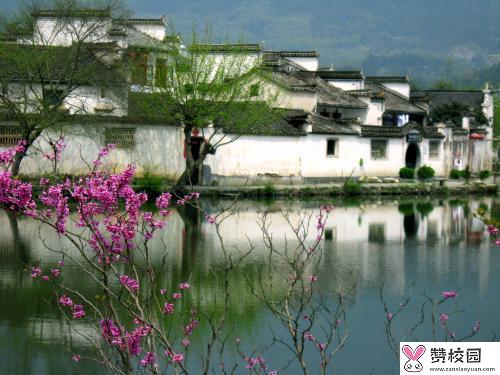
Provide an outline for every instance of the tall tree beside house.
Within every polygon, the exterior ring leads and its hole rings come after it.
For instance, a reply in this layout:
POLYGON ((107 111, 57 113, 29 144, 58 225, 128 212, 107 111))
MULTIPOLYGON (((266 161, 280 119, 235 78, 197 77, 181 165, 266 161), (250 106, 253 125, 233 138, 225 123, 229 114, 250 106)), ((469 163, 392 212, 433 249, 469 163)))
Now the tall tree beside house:
POLYGON ((189 184, 195 184, 201 181, 203 163, 207 156, 222 146, 237 140, 242 133, 248 134, 248 129, 255 126, 262 126, 262 121, 281 117, 280 111, 273 110, 273 105, 276 101, 276 95, 264 92, 260 63, 260 45, 238 43, 212 44, 209 31, 201 40, 196 34, 192 35, 190 45, 186 48, 178 48, 166 56, 158 58, 155 64, 154 74, 150 74, 151 86, 142 87, 143 93, 136 93, 135 105, 148 116, 167 118, 175 125, 181 128, 184 136, 184 153, 186 160, 186 169, 176 182, 175 189, 180 189, 189 184))
POLYGON ((119 60, 113 58, 117 53, 115 46, 100 39, 104 37, 103 31, 109 22, 110 15, 113 10, 110 3, 100 10, 88 9, 70 0, 51 3, 50 10, 42 10, 35 7, 25 8, 16 16, 1 23, 2 38, 0 45, 0 115, 3 121, 12 122, 13 139, 24 141, 27 147, 25 152, 17 155, 12 167, 12 174, 17 176, 23 159, 37 140, 46 130, 64 126, 78 115, 88 114, 88 104, 92 99, 88 92, 103 90, 113 90, 116 94, 123 93, 124 76, 121 72, 119 60))

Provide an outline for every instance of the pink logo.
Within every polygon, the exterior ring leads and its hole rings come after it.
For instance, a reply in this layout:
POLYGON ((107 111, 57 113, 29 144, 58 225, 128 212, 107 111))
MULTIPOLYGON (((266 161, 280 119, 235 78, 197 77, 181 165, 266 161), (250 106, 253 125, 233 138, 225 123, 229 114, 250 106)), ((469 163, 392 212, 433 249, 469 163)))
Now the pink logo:
POLYGON ((403 345, 402 351, 409 360, 405 363, 404 368, 406 372, 419 372, 423 370, 423 365, 417 360, 425 353, 426 349, 423 345, 419 345, 414 351, 409 345, 403 345))

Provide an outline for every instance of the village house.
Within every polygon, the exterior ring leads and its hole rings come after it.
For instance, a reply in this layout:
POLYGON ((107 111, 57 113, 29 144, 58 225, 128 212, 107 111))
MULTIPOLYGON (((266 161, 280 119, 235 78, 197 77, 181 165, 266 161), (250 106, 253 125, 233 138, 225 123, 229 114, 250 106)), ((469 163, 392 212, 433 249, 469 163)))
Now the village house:
MULTIPOLYGON (((258 44, 215 44, 198 47, 218 61, 227 53, 245 53, 248 69, 256 68, 258 79, 252 88, 256 105, 273 97, 278 116, 270 116, 259 123, 235 129, 228 125, 215 138, 230 134, 235 140, 208 156, 203 164, 200 184, 239 184, 328 182, 347 177, 397 177, 401 167, 431 166, 439 177, 447 177, 452 169, 469 167, 472 173, 492 168, 492 138, 493 100, 490 88, 475 92, 445 91, 429 91, 411 92, 409 77, 370 77, 359 71, 341 71, 320 67, 318 53, 314 51, 266 51, 258 44), (470 108, 470 114, 453 122, 436 122, 429 116, 437 107, 457 102, 470 108), (473 117, 478 110, 483 114, 486 122, 473 117)), ((168 64, 169 53, 185 48, 177 35, 167 35, 166 19, 113 19, 109 11, 74 11, 70 14, 47 10, 34 14, 36 22, 32 35, 11 36, 1 42, 1 47, 46 46, 65 48, 75 39, 74 28, 65 27, 68 18, 85 36, 86 50, 106 74, 108 85, 100 88, 98 78, 91 83, 82 82, 58 104, 58 109, 82 118, 81 124, 45 130, 21 165, 21 174, 42 175, 51 171, 51 162, 40 156, 47 150, 49 141, 63 134, 67 154, 58 167, 62 173, 78 175, 85 173, 89 163, 106 143, 115 143, 118 149, 109 157, 109 165, 120 170, 133 162, 141 173, 151 173, 174 179, 182 173, 186 165, 182 130, 169 118, 152 120, 133 105, 139 97, 145 98, 158 83, 158 72, 168 64), (108 81, 116 61, 130 63, 115 80, 108 81), (92 115, 100 121, 83 121, 92 115)), ((4 111, 0 125, 0 148, 11 147, 21 138, 19 126, 4 111)), ((3 97, 8 98, 23 84, 10 75, 8 70, 0 67, 3 97)), ((56 84, 50 91, 39 88, 40 95, 50 101, 58 96, 56 84)), ((210 126, 204 132, 210 134, 210 126)))

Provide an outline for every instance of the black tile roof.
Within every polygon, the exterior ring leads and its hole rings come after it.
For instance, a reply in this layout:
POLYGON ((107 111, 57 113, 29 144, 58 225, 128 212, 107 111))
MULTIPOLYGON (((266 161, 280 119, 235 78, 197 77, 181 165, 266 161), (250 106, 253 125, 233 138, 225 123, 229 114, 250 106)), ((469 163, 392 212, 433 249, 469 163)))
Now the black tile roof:
POLYGON ((427 91, 417 92, 413 94, 419 95, 426 94, 429 98, 430 111, 432 111, 440 106, 453 103, 457 103, 468 106, 472 110, 481 110, 484 99, 484 93, 481 91, 453 91, 431 90, 425 90, 427 91))
POLYGON ((319 77, 315 79, 318 95, 318 106, 327 107, 357 108, 361 109, 368 108, 368 105, 355 97, 344 91, 328 83, 319 77))
POLYGON ((445 137, 442 134, 438 132, 436 128, 431 126, 425 126, 412 122, 411 122, 401 127, 389 127, 370 125, 361 125, 361 136, 369 138, 402 138, 406 136, 410 131, 415 130, 419 131, 423 136, 425 138, 431 138, 440 139, 445 137))
POLYGON ((364 75, 363 75, 362 71, 335 71, 323 69, 321 69, 317 71, 318 76, 324 79, 347 80, 360 80, 364 79, 364 75))
POLYGON ((367 80, 374 82, 383 83, 409 83, 409 77, 407 76, 367 76, 366 79, 367 80))
POLYGON ((150 19, 142 18, 135 18, 133 19, 126 19, 125 22, 126 24, 135 25, 154 25, 165 26, 165 20, 164 18, 154 19, 148 18, 150 19))
POLYGON ((98 56, 101 52, 112 53, 113 43, 104 43, 102 44, 85 44, 78 48, 74 46, 69 47, 61 46, 41 46, 10 44, 0 44, 0 78, 11 81, 38 82, 42 79, 48 81, 58 82, 64 84, 71 78, 75 84, 86 85, 97 85, 101 82, 107 83, 124 84, 126 79, 118 62, 110 65, 103 62, 98 56), (69 64, 77 64, 76 68, 70 68, 69 64))
POLYGON ((425 115, 426 111, 422 108, 416 105, 411 103, 407 98, 400 94, 383 86, 382 84, 376 83, 372 81, 365 81, 365 89, 369 89, 372 94, 377 95, 384 100, 385 111, 388 112, 406 114, 418 114, 425 115))
POLYGON ((327 107, 358 108, 368 108, 367 104, 358 99, 346 92, 329 84, 322 79, 316 76, 316 72, 300 71, 285 72, 278 70, 273 70, 270 72, 262 72, 263 76, 268 78, 279 85, 291 91, 309 92, 318 94, 318 98, 317 102, 318 106, 327 107))
MULTIPOLYGON (((240 103, 235 102, 228 105, 219 104, 221 108, 224 108, 221 126, 225 134, 244 135, 281 136, 298 136, 305 135, 300 126, 306 122, 308 113, 302 110, 274 109, 262 102, 240 103)), ((179 124, 176 121, 176 110, 167 104, 168 100, 161 94, 157 94, 133 92, 128 97, 129 121, 134 121, 138 123, 167 125, 174 126, 179 124)))
POLYGON ((320 56, 318 52, 316 51, 301 51, 297 50, 295 51, 266 51, 269 53, 275 53, 279 54, 279 56, 284 58, 289 57, 318 57, 320 56))
POLYGON ((197 44, 190 46, 190 49, 201 52, 256 52, 260 52, 262 48, 260 44, 197 44))
POLYGON ((44 9, 33 11, 32 16, 35 17, 100 17, 110 17, 111 15, 110 9, 76 9, 60 10, 44 9))
POLYGON ((320 134, 343 135, 359 135, 358 131, 356 131, 353 127, 349 125, 336 122, 330 118, 328 118, 316 113, 312 113, 309 117, 307 122, 312 125, 312 134, 320 134))

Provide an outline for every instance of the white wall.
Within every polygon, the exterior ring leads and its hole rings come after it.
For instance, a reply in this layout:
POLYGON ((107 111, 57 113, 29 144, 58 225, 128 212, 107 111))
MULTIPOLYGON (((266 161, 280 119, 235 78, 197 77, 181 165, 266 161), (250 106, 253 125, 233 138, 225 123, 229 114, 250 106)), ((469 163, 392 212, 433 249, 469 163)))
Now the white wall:
MULTIPOLYGON (((218 179, 222 176, 230 179, 238 177, 235 181, 241 182, 241 177, 262 177, 268 175, 272 177, 288 177, 291 182, 306 178, 337 178, 351 175, 357 177, 363 176, 393 177, 398 176, 400 168, 405 167, 405 158, 408 145, 405 139, 388 139, 386 158, 382 159, 371 159, 371 139, 354 136, 342 136, 309 134, 308 136, 288 137, 268 137, 242 136, 234 142, 218 149, 215 155, 209 155, 205 163, 209 167, 214 179, 218 179), (326 155, 328 139, 335 139, 338 143, 338 152, 336 156, 326 155), (361 158, 363 159, 363 170, 358 166, 361 158)), ((424 139, 420 146, 422 164, 426 163, 434 168, 437 176, 444 175, 444 152, 442 151, 438 160, 428 160, 428 140, 424 139)))
POLYGON ((285 57, 285 59, 290 61, 296 64, 301 66, 303 68, 308 71, 317 71, 319 66, 319 59, 316 57, 285 57))
POLYGON ((158 41, 163 41, 166 35, 166 26, 164 25, 158 25, 142 24, 134 23, 133 27, 137 29, 137 30, 150 36, 155 39, 160 40, 158 41))
POLYGON ((70 18, 44 17, 39 17, 36 21, 36 27, 34 31, 34 43, 42 45, 67 46, 74 41, 97 42, 106 42, 108 32, 111 26, 111 19, 103 17, 70 18))
POLYGON ((242 136, 233 142, 218 148, 215 155, 208 155, 204 164, 210 167, 211 175, 219 175, 229 177, 247 177, 283 176, 293 178, 300 178, 301 168, 299 144, 297 140, 305 137, 281 137, 259 136, 242 136))
POLYGON ((365 111, 365 115, 364 119, 363 124, 370 125, 382 125, 382 117, 385 110, 385 105, 383 100, 373 99, 369 97, 364 97, 362 96, 357 98, 368 105, 368 107, 365 111))
MULTIPOLYGON (((123 170, 130 164, 134 164, 139 175, 146 171, 159 175, 175 178, 181 175, 185 167, 185 161, 183 155, 183 135, 179 128, 173 127, 138 124, 112 124, 107 126, 112 127, 135 128, 135 146, 130 148, 118 148, 112 151, 106 159, 107 167, 118 170, 123 170)), ((62 156, 62 160, 59 165, 59 171, 64 174, 82 175, 88 172, 88 167, 96 158, 98 152, 105 144, 103 125, 95 126, 88 124, 81 126, 72 126, 63 130, 64 141, 67 145, 62 156)), ((52 172, 52 163, 41 154, 50 150, 47 143, 49 139, 57 140, 61 133, 55 129, 43 133, 33 147, 29 149, 28 156, 21 163, 21 174, 32 175, 34 176, 52 172)))
POLYGON ((332 85, 345 91, 355 90, 359 90, 364 89, 364 81, 362 80, 339 80, 327 79, 327 82, 332 85))
POLYGON ((383 87, 384 86, 391 90, 395 91, 409 99, 410 93, 410 84, 408 83, 383 83, 383 87))

